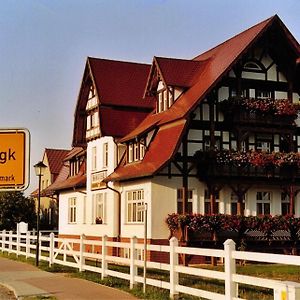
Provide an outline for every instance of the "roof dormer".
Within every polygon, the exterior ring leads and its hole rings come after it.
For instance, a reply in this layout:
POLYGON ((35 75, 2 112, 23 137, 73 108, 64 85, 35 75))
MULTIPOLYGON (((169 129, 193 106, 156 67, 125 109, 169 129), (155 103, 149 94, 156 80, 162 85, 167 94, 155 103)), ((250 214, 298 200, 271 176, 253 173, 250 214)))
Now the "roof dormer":
POLYGON ((156 97, 156 113, 160 113, 169 109, 180 96, 184 92, 194 84, 198 74, 201 68, 202 62, 197 61, 169 58, 154 57, 153 63, 151 69, 146 88, 145 96, 149 95, 156 97))

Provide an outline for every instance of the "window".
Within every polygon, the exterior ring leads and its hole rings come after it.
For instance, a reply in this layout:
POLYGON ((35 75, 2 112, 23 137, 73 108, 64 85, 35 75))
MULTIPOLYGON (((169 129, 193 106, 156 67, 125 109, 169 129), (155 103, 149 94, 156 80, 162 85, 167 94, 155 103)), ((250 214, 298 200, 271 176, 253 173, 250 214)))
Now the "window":
POLYGON ((128 161, 130 164, 133 160, 133 143, 129 143, 128 148, 128 161))
POLYGON ((80 167, 80 161, 77 157, 77 159, 72 159, 74 160, 70 161, 70 176, 74 176, 78 174, 80 167))
POLYGON ((146 139, 142 138, 140 140, 133 142, 129 143, 128 148, 128 163, 130 163, 134 161, 139 161, 143 159, 145 154, 145 140, 146 139))
POLYGON ((104 143, 103 146, 103 168, 106 168, 108 165, 108 143, 104 143))
MULTIPOLYGON (((203 147, 204 151, 209 151, 210 149, 210 136, 204 136, 204 143, 203 147)), ((221 144, 221 140, 220 136, 215 136, 215 144, 214 149, 220 150, 221 144)))
POLYGON ((127 210, 126 221, 129 223, 140 223, 144 221, 144 211, 139 209, 140 208, 144 205, 144 191, 142 190, 135 190, 133 191, 127 191, 126 194, 126 204, 127 210))
POLYGON ((272 98, 272 93, 271 91, 261 90, 257 90, 256 93, 256 97, 262 99, 268 99, 272 98))
POLYGON ((96 193, 98 194, 93 194, 93 198, 94 214, 94 223, 98 224, 102 224, 106 222, 106 215, 105 211, 106 201, 106 193, 96 193))
POLYGON ((141 161, 144 157, 145 153, 145 139, 143 139, 145 138, 141 139, 139 144, 140 146, 139 153, 139 157, 141 161))
MULTIPOLYGON (((181 214, 182 212, 183 214, 183 189, 177 189, 177 213, 181 214)), ((188 197, 187 212, 185 213, 192 213, 193 211, 193 190, 188 190, 188 197)))
POLYGON ((173 104, 174 100, 174 88, 170 87, 163 87, 163 88, 157 91, 157 113, 159 113, 165 111, 173 104))
MULTIPOLYGON (((238 209, 237 203, 238 205, 238 199, 237 195, 233 192, 231 192, 231 215, 237 215, 238 210, 237 207, 238 209)), ((244 211, 245 207, 245 196, 244 194, 242 205, 242 211, 244 211)))
MULTIPOLYGON (((208 191, 209 190, 205 190, 205 194, 204 201, 205 199, 204 208, 204 213, 206 214, 210 214, 212 213, 211 210, 210 195, 208 191)), ((216 214, 219 213, 219 203, 220 199, 219 192, 218 190, 216 193, 215 191, 215 202, 216 200, 215 207, 215 212, 216 214)))
POLYGON ((289 213, 290 203, 290 199, 288 194, 286 193, 281 193, 281 214, 284 215, 288 215, 289 213))
POLYGON ((270 152, 271 150, 272 136, 267 134, 261 134, 256 136, 256 150, 261 151, 270 152))
POLYGON ((138 161, 139 159, 139 143, 135 142, 134 145, 134 161, 138 161))
POLYGON ((99 119, 98 115, 99 117, 98 111, 95 111, 94 109, 94 111, 90 113, 87 117, 87 130, 89 130, 93 128, 98 127, 99 123, 99 119))
POLYGON ((271 194, 271 192, 257 192, 256 196, 257 204, 257 215, 269 215, 270 213, 271 194))
POLYGON ((71 223, 76 223, 76 197, 73 197, 68 199, 68 222, 71 223))
POLYGON ((91 168, 92 166, 92 171, 96 171, 97 169, 97 147, 93 147, 92 150, 92 164, 91 168))
POLYGON ((244 69, 246 70, 250 70, 257 71, 261 70, 261 67, 256 63, 251 61, 244 64, 244 69))

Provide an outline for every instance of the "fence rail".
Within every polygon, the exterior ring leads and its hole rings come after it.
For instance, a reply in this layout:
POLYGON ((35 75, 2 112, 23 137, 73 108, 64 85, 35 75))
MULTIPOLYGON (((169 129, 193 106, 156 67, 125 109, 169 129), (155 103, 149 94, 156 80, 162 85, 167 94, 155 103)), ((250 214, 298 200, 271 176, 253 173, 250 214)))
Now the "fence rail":
MULTIPOLYGON (((178 240, 173 236, 168 246, 150 245, 147 251, 158 251, 168 253, 169 257, 169 264, 147 261, 147 268, 162 270, 169 273, 168 280, 146 278, 145 284, 169 290, 170 298, 176 298, 179 293, 184 293, 208 299, 239 300, 239 286, 240 284, 272 289, 274 300, 293 300, 300 299, 300 284, 298 283, 259 278, 236 273, 236 260, 245 260, 259 262, 277 263, 300 266, 300 256, 269 254, 241 251, 236 251, 235 244, 232 240, 227 240, 224 244, 224 250, 191 248, 178 246, 178 240), (179 263, 181 255, 216 256, 224 262, 224 271, 216 271, 196 267, 184 266, 179 263), (186 274, 200 277, 199 281, 204 277, 222 281, 224 286, 224 293, 218 293, 183 285, 179 281, 179 274, 186 274)), ((83 234, 79 239, 74 239, 59 238, 52 233, 48 235, 40 235, 39 259, 48 262, 49 266, 56 264, 72 267, 82 271, 86 270, 100 273, 102 279, 109 276, 125 279, 129 281, 131 289, 138 283, 144 283, 144 278, 138 274, 138 268, 143 266, 143 261, 137 257, 137 250, 143 249, 142 245, 137 243, 137 237, 132 237, 129 243, 124 243, 108 241, 107 236, 103 236, 101 240, 87 240, 83 234), (114 255, 113 249, 126 249, 129 254, 127 258, 114 255), (108 264, 119 264, 127 267, 128 271, 112 270, 108 264)), ((36 256, 35 252, 37 237, 34 233, 19 234, 3 230, 0 234, 0 250, 4 252, 13 253, 17 255, 23 255, 27 258, 36 256)))

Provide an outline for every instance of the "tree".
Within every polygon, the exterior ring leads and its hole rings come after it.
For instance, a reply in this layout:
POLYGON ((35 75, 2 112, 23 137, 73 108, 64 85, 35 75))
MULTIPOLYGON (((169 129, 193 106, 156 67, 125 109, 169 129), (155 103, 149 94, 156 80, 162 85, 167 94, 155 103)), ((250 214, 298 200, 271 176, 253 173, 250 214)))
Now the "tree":
POLYGON ((22 221, 28 223, 29 229, 36 225, 36 218, 35 203, 33 199, 28 198, 24 196, 23 192, 17 191, 13 191, 11 192, 0 192, 0 230, 16 230, 17 226, 17 223, 22 222, 22 221))

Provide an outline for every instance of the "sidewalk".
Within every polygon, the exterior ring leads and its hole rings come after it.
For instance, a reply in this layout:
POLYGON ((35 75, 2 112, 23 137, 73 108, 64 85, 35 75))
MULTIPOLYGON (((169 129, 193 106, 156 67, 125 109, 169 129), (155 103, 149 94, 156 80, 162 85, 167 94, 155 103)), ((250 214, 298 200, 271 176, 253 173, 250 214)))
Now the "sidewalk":
POLYGON ((127 293, 82 279, 67 277, 61 274, 42 271, 32 265, 7 259, 0 257, 0 284, 4 285, 14 291, 17 298, 21 299, 26 296, 34 296, 51 295, 55 297, 59 300, 73 300, 104 299, 136 299, 135 297, 127 293))

